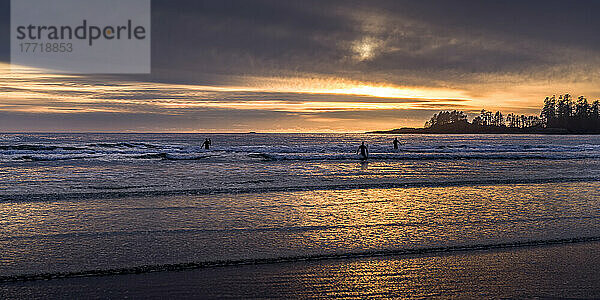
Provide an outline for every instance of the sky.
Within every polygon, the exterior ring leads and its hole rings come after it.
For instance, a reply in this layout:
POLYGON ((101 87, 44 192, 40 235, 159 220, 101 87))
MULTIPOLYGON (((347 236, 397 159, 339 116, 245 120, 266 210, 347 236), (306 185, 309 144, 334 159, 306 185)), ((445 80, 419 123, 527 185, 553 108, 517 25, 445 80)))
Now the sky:
POLYGON ((0 0, 0 132, 357 132, 405 127, 421 127, 428 118, 439 110, 458 109, 474 116, 482 109, 525 114, 538 114, 544 98, 556 94, 584 95, 591 100, 600 99, 600 17, 600 1, 426 1, 379 0, 285 1, 242 0, 236 1, 152 0, 152 73, 145 75, 65 75, 11 72, 9 66, 10 1, 0 0))

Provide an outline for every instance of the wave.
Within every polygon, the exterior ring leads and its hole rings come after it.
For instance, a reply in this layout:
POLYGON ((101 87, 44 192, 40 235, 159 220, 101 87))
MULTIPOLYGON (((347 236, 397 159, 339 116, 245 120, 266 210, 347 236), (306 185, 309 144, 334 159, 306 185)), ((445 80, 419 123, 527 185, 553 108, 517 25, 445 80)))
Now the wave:
MULTIPOLYGON (((358 156, 353 154, 354 146, 341 143, 332 143, 292 146, 287 145, 217 146, 208 152, 198 145, 187 143, 104 142, 89 143, 23 144, 0 145, 0 161, 45 161, 78 159, 119 160, 214 160, 236 162, 241 160, 252 161, 346 161, 357 160, 358 156)), ((372 145, 370 160, 466 160, 470 159, 487 160, 517 160, 524 159, 547 160, 566 160, 600 158, 600 145, 584 144, 568 145, 552 144, 554 145, 514 144, 501 143, 503 144, 460 144, 454 145, 424 144, 406 145, 392 153, 388 147, 381 145, 372 145)))
MULTIPOLYGON (((238 151, 234 153, 228 152, 151 152, 142 153, 138 152, 116 153, 105 153, 90 151, 89 152, 69 153, 64 152, 36 154, 0 154, 0 161, 32 161, 37 162, 67 160, 99 159, 104 160, 169 160, 174 161, 197 160, 215 160, 229 162, 235 162, 245 159, 249 161, 261 161, 265 162, 274 161, 358 161, 359 157, 355 154, 343 153, 250 153, 240 156, 238 151)), ((522 153, 456 153, 452 154, 444 153, 370 153, 369 161, 425 161, 472 160, 576 160, 600 158, 600 153, 522 153)))
POLYGON ((223 233, 256 232, 264 233, 267 232, 278 232, 283 233, 321 231, 340 229, 357 229, 407 227, 431 227, 442 228, 446 226, 494 225, 501 224, 515 224, 545 222, 554 222, 574 220, 590 220, 599 219, 600 216, 568 216, 566 217, 552 217, 524 218, 497 220, 444 221, 416 221, 364 224, 346 225, 310 225, 279 227, 249 227, 227 228, 184 228, 131 231, 111 231, 89 232, 75 232, 48 234, 20 235, 7 237, 0 237, 0 241, 25 240, 39 240, 44 239, 98 237, 135 235, 142 234, 146 235, 151 234, 161 234, 166 233, 170 234, 185 233, 223 233))
MULTIPOLYGON (((576 154, 570 153, 524 153, 526 152, 512 153, 508 152, 504 153, 412 153, 371 153, 368 160, 520 160, 524 159, 537 160, 566 160, 600 158, 600 153, 580 153, 576 154)), ((327 154, 319 153, 296 153, 292 154, 272 153, 252 153, 247 155, 252 158, 258 158, 267 161, 301 161, 338 160, 342 161, 347 160, 358 160, 359 156, 354 154, 340 153, 327 154)))
POLYGON ((88 147, 111 148, 138 148, 136 147, 150 148, 154 149, 160 147, 155 145, 145 143, 133 142, 119 142, 117 143, 95 143, 85 145, 88 147))
POLYGON ((150 153, 132 157, 134 158, 141 159, 151 159, 172 160, 197 160, 206 159, 215 155, 205 154, 174 154, 168 153, 162 152, 164 153, 150 153))
POLYGON ((8 151, 11 150, 15 151, 16 150, 39 151, 44 151, 63 150, 68 151, 85 150, 86 148, 71 146, 66 146, 44 145, 35 145, 23 144, 21 145, 0 145, 0 150, 8 151))
POLYGON ((86 188, 97 190, 124 190, 128 189, 145 188, 150 187, 150 185, 131 185, 129 186, 125 185, 121 185, 109 186, 103 185, 105 186, 89 186, 86 188))
POLYGON ((370 251, 290 256, 285 257, 227 260, 203 261, 171 264, 149 265, 122 268, 102 269, 80 271, 0 276, 0 283, 31 281, 70 278, 136 274, 175 271, 181 271, 197 269, 223 267, 247 265, 258 265, 333 260, 370 258, 390 256, 429 255, 440 255, 457 252, 491 251, 496 250, 505 250, 518 248, 537 247, 595 242, 600 241, 600 236, 591 236, 587 237, 578 237, 555 239, 518 241, 498 243, 463 245, 440 247, 418 248, 390 249, 370 251))
POLYGON ((600 182, 600 177, 577 177, 575 178, 539 178, 505 179, 469 180, 422 182, 389 182, 367 183, 353 183, 322 185, 288 186, 253 187, 231 188, 199 188, 193 189, 171 190, 129 191, 113 191, 93 192, 71 193, 45 193, 13 194, 0 194, 0 202, 25 202, 48 201, 56 201, 86 199, 107 199, 133 197, 174 196, 180 195, 195 196, 215 194, 233 194, 256 193, 283 192, 332 190, 373 189, 407 188, 440 187, 450 187, 496 185, 537 184, 562 183, 593 182, 600 182))
POLYGON ((102 156, 96 155, 65 155, 53 154, 51 155, 28 155, 18 156, 14 158, 14 160, 29 161, 39 162, 48 161, 74 160, 99 158, 102 156))

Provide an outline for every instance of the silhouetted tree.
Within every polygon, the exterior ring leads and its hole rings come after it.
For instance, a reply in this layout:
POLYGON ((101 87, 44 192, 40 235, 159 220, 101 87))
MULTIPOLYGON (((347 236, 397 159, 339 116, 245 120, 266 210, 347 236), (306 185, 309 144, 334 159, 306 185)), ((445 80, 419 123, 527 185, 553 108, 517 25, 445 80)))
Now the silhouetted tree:
POLYGON ((571 95, 567 94, 559 96, 556 107, 557 123, 556 125, 560 128, 567 128, 570 119, 573 113, 573 104, 571 99, 571 95))
POLYGON ((462 123, 458 126, 451 127, 450 131, 459 128, 470 128, 471 131, 484 130, 480 127, 491 127, 485 132, 498 132, 499 127, 504 127, 525 129, 530 128, 545 128, 558 129, 569 132, 578 133, 600 133, 600 100, 596 100, 590 104, 584 96, 579 96, 575 103, 570 94, 560 95, 557 100, 555 95, 545 98, 544 103, 539 116, 529 115, 529 116, 510 113, 505 116, 499 111, 493 112, 482 109, 479 115, 474 117, 470 125, 467 119, 467 115, 461 111, 442 111, 433 115, 431 119, 424 124, 426 128, 442 126, 449 124, 462 123), (474 128, 469 126, 477 126, 474 128))
POLYGON ((593 102, 591 106, 591 117, 594 122, 598 123, 599 120, 600 122, 600 101, 598 100, 597 100, 593 102))
POLYGON ((599 114, 600 104, 597 99, 591 105, 584 96, 579 96, 574 103, 570 94, 559 95, 558 101, 554 101, 555 96, 546 99, 541 114, 543 126, 547 128, 554 128, 563 129, 570 132, 587 133, 599 133, 600 129, 599 114))
POLYGON ((556 99, 554 95, 551 97, 546 97, 544 101, 544 105, 541 112, 541 117, 544 123, 547 127, 552 127, 552 126, 556 120, 557 116, 556 111, 556 99))
POLYGON ((438 113, 433 115, 431 119, 425 123, 425 127, 427 128, 445 125, 460 122, 467 122, 467 116, 464 112, 455 110, 453 111, 442 111, 438 113))
POLYGON ((493 121, 493 125, 498 126, 504 126, 504 119, 503 114, 499 111, 497 111, 494 115, 493 121))

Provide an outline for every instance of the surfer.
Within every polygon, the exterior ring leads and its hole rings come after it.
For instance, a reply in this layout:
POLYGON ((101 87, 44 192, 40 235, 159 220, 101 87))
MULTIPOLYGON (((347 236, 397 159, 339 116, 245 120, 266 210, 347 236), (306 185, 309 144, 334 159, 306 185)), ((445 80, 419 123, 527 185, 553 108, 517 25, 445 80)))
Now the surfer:
POLYGON ((357 150, 357 154, 361 153, 360 154, 360 159, 362 160, 366 160, 368 157, 368 148, 364 141, 363 141, 361 145, 359 146, 357 150))
POLYGON ((400 143, 398 139, 396 137, 393 141, 393 144, 395 150, 396 148, 396 151, 399 147, 399 143, 400 143))
POLYGON ((209 150, 211 144, 212 144, 211 140, 207 138, 202 145, 202 146, 204 149, 209 150))

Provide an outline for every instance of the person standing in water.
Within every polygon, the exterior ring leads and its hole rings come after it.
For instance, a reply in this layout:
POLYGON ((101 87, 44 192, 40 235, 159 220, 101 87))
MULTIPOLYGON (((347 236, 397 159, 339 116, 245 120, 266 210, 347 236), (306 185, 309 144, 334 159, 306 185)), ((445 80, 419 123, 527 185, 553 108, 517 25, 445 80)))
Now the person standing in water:
POLYGON ((207 138, 202 145, 203 148, 207 150, 211 149, 210 148, 211 143, 212 144, 211 140, 207 138))
POLYGON ((395 148, 396 150, 399 149, 399 143, 400 143, 398 139, 396 137, 393 141, 394 150, 395 148))
POLYGON ((363 141, 361 145, 359 146, 357 150, 357 154, 361 153, 360 154, 361 160, 366 160, 368 157, 368 148, 364 141, 363 141))

